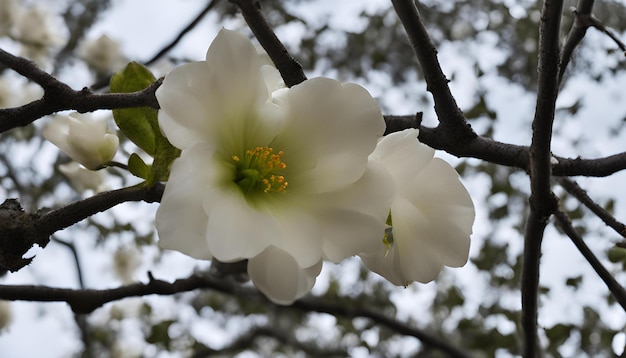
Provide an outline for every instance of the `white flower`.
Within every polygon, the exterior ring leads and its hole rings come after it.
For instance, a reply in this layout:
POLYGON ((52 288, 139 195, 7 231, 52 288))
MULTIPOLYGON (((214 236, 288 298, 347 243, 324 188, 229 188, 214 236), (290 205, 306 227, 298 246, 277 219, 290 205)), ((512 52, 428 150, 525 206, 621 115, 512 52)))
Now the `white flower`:
POLYGON ((68 116, 56 116, 51 123, 46 126, 43 133, 45 138, 58 147, 75 161, 79 162, 87 168, 93 170, 97 169, 112 159, 116 152, 119 144, 119 138, 114 134, 108 133, 107 128, 107 120, 102 120, 92 119, 89 115, 76 113, 73 113, 68 116))
POLYGON ((368 165, 368 157, 384 129, 384 121, 376 101, 360 86, 322 78, 311 79, 289 89, 281 87, 276 68, 262 65, 252 44, 246 37, 223 29, 208 49, 206 61, 183 65, 169 73, 156 93, 160 105, 159 124, 166 137, 183 152, 175 161, 156 218, 161 247, 176 250, 200 259, 217 259, 227 263, 249 258, 248 271, 255 285, 274 302, 285 304, 292 302, 310 290, 319 271, 322 258, 336 262, 377 246, 383 233, 391 192, 384 185, 390 176, 374 163, 368 165))
POLYGON ((15 24, 18 13, 18 8, 16 0, 0 0, 0 36, 4 36, 10 33, 10 29, 15 24))
POLYGON ((83 168, 76 162, 70 162, 65 164, 59 165, 59 170, 70 180, 70 184, 79 194, 87 190, 92 190, 95 192, 100 192, 110 189, 104 182, 104 171, 94 171, 83 168))
POLYGON ((51 64, 51 52, 57 49, 65 43, 68 35, 67 29, 63 20, 60 16, 49 9, 45 7, 37 5, 32 7, 19 7, 14 15, 14 23, 11 29, 11 35, 13 39, 21 43, 21 48, 20 55, 33 60, 40 66, 47 66, 51 64))
POLYGON ((418 129, 409 129, 383 137, 374 152, 370 156, 370 160, 377 162, 387 169, 395 181, 396 193, 391 205, 390 217, 392 228, 387 230, 387 247, 381 244, 378 251, 360 255, 366 266, 384 277, 395 285, 407 285, 413 281, 425 283, 435 279, 444 266, 457 267, 463 266, 467 261, 469 252, 470 240, 475 213, 471 198, 455 170, 444 161, 438 158, 433 158, 434 150, 417 141, 418 129))
POLYGON ((141 264, 141 259, 140 252, 136 248, 132 247, 127 248, 123 247, 115 251, 113 258, 114 270, 116 276, 125 284, 133 283, 134 279, 133 278, 136 270, 141 264))
POLYGON ((35 7, 19 9, 16 15, 14 33, 14 37, 25 45, 38 48, 44 48, 52 46, 58 46, 62 45, 64 41, 59 28, 63 24, 62 20, 51 11, 41 6, 35 6, 35 7))
POLYGON ((82 43, 79 49, 79 55, 91 68, 100 73, 107 73, 112 72, 122 67, 127 61, 124 55, 122 54, 118 43, 114 41, 104 34, 95 40, 88 40, 82 43))

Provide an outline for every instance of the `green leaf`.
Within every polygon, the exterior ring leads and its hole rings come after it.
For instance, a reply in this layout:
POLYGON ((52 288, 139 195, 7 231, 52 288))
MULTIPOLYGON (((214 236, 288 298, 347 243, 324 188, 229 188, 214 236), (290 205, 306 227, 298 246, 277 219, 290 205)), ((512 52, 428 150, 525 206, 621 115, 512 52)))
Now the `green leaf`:
POLYGON ((558 323, 552 327, 545 329, 546 336, 550 342, 550 347, 555 348, 560 347, 571 335, 572 330, 574 326, 558 323))
POLYGON ((140 156, 135 153, 132 153, 128 161, 128 168, 131 173, 132 174, 140 178, 147 179, 149 176, 151 170, 151 166, 146 164, 141 158, 140 156))
MULTIPOLYGON (((139 108, 117 109, 113 110, 113 115, 116 122, 121 131, 133 142, 149 154, 154 156, 156 147, 156 137, 161 135, 158 127, 157 110, 149 107, 141 107, 139 108)), ((110 82, 110 89, 112 93, 126 93, 140 91, 146 88, 154 82, 155 78, 151 72, 144 66, 135 62, 131 62, 122 70, 113 75, 110 82)))
MULTIPOLYGON (((129 169, 131 173, 146 180, 146 185, 151 186, 158 182, 167 180, 172 161, 180 155, 180 150, 171 145, 167 139, 162 135, 158 123, 158 111, 152 108, 143 107, 114 110, 113 114, 116 122, 122 132, 139 147, 155 158, 151 166, 147 165, 137 156, 132 155, 129 159, 129 169)), ((151 85, 156 79, 147 68, 140 64, 131 62, 122 70, 114 75, 111 80, 110 87, 112 92, 125 93, 140 91, 151 85)))
POLYGON ((169 328, 175 321, 173 320, 164 320, 154 325, 151 329, 149 334, 146 338, 146 342, 153 344, 163 345, 168 351, 170 349, 171 339, 168 332, 169 328))
POLYGON ((612 247, 608 252, 608 258, 611 262, 615 263, 626 260, 626 249, 625 249, 621 247, 612 247))
POLYGON ((173 160, 180 156, 181 151, 177 148, 171 145, 167 139, 161 135, 156 136, 156 149, 154 159, 149 176, 147 179, 147 185, 150 186, 162 181, 167 181, 169 176, 170 171, 173 160))
POLYGON ((579 287, 582 282, 583 276, 581 275, 578 276, 569 278, 566 281, 566 285, 569 286, 570 286, 576 289, 579 287))

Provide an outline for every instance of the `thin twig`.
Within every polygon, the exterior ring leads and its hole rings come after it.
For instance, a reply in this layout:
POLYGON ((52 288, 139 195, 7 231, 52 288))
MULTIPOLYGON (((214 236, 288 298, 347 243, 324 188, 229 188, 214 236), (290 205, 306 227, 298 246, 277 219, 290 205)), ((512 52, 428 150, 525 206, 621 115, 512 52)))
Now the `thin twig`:
POLYGON ((619 221, 605 209, 599 205, 594 201, 589 196, 576 182, 568 178, 559 178, 558 181, 561 186, 569 193, 575 197, 595 214, 608 226, 612 228, 620 235, 626 239, 626 225, 625 225, 619 221))
POLYGON ((229 0, 233 3, 238 6, 246 22, 279 71, 286 85, 291 87, 306 80, 306 76, 301 66, 294 57, 290 55, 286 48, 278 38, 262 12, 259 0, 229 0))
POLYGON ((558 90, 559 56, 559 31, 563 4, 562 0, 546 0, 542 9, 540 29, 540 45, 538 69, 538 88, 536 108, 533 123, 532 139, 529 152, 530 185, 531 189, 530 202, 530 211, 525 230, 521 285, 522 305, 521 325, 524 333, 524 358, 538 357, 537 317, 540 255, 541 257, 541 244, 547 222, 550 216, 557 209, 557 201, 550 189, 551 167, 551 143, 555 106, 558 90))
POLYGON ((572 241, 581 253, 590 264, 594 270, 600 277, 622 308, 626 311, 626 290, 617 282, 606 268, 602 264, 586 244, 583 239, 575 229, 572 224, 568 216, 562 210, 558 210, 554 213, 557 225, 558 225, 572 241))
POLYGON ((598 19, 592 15, 590 15, 588 20, 593 27, 609 36, 624 53, 626 56, 626 45, 609 29, 598 19))
MULTIPOLYGON (((86 315, 82 314, 74 313, 74 320, 80 332, 81 339, 84 345, 83 353, 81 357, 92 357, 93 343, 93 333, 86 315)), ((74 243, 65 241, 52 236, 51 240, 60 244, 69 249, 74 259, 79 286, 81 289, 85 289, 85 284, 83 274, 82 266, 80 262, 79 256, 74 243)))
POLYGON ((587 17, 590 17, 594 4, 594 0, 579 0, 576 9, 573 13, 574 19, 561 53, 561 66, 559 72, 558 80, 559 84, 562 82, 563 75, 570 61, 575 48, 579 45, 584 37, 589 26, 589 22, 582 20, 587 17))
POLYGON ((201 21, 217 4, 220 0, 211 0, 198 14, 171 42, 165 46, 157 53, 154 56, 144 63, 144 65, 148 66, 152 64, 161 58, 166 54, 173 48, 183 39, 185 35, 196 27, 201 21))
POLYGON ((74 244, 75 243, 65 241, 55 237, 52 237, 51 240, 60 244, 64 246, 69 249, 74 259, 75 268, 76 268, 77 277, 79 284, 79 286, 82 290, 86 287, 84 282, 82 266, 81 265, 78 253, 74 244))
MULTIPOLYGON (((143 63, 146 67, 154 63, 163 57, 179 43, 184 37, 188 33, 196 27, 201 21, 220 0, 211 0, 206 7, 202 9, 190 23, 184 28, 181 31, 171 42, 166 45, 148 60, 143 63)), ((97 90, 107 87, 109 84, 111 76, 106 76, 100 79, 95 83, 90 86, 90 89, 97 90)))
POLYGON ((437 57, 437 51, 422 21, 421 17, 413 0, 392 0, 394 8, 406 32, 419 63, 427 86, 427 91, 432 93, 434 101, 434 108, 441 126, 449 137, 453 137, 454 141, 464 143, 476 137, 476 133, 471 129, 450 90, 447 78, 443 72, 437 57))

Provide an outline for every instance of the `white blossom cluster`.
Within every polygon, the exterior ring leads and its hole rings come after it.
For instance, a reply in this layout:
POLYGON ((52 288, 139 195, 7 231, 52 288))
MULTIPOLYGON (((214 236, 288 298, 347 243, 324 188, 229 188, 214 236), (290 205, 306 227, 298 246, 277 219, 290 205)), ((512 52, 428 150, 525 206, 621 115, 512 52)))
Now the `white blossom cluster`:
POLYGON ((170 72, 156 93, 160 105, 159 126, 172 144, 182 150, 182 155, 174 161, 156 220, 161 246, 201 259, 216 259, 223 262, 248 261, 248 273, 256 287, 275 303, 288 304, 310 292, 324 260, 336 263, 358 254, 367 267, 397 285, 406 285, 413 281, 427 282, 434 279, 444 266, 463 266, 467 260, 474 214, 472 201, 453 168, 440 159, 433 159, 434 151, 417 140, 418 130, 408 130, 382 137, 385 125, 378 103, 359 85, 323 78, 313 78, 286 89, 277 70, 260 59, 252 43, 237 32, 222 30, 208 50, 205 61, 183 65, 170 72))
POLYGON ((47 8, 41 5, 35 5, 31 6, 15 0, 0 0, 0 36, 6 36, 20 43, 21 45, 21 55, 34 60, 43 65, 47 60, 51 50, 60 48, 66 42, 67 32, 59 15, 47 8))
MULTIPOLYGON (((20 55, 35 61, 40 65, 47 65, 51 55, 65 45, 68 39, 68 31, 62 18, 58 14, 42 4, 16 0, 0 0, 0 37, 8 37, 20 45, 20 55)), ((106 75, 119 69, 128 62, 118 43, 104 34, 96 38, 86 38, 79 45, 77 49, 78 56, 98 75, 106 75)))

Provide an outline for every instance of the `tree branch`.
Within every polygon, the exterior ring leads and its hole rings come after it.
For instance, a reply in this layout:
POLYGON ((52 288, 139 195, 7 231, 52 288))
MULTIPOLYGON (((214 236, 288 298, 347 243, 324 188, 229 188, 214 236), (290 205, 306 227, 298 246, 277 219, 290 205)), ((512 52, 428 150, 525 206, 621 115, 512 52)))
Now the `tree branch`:
POLYGON ((163 183, 150 188, 143 185, 119 189, 100 193, 88 198, 45 213, 26 213, 16 199, 9 199, 0 205, 0 269, 17 271, 30 263, 32 258, 22 258, 33 245, 44 247, 48 244, 50 235, 57 231, 67 227, 95 214, 109 209, 114 206, 127 201, 138 201, 155 202, 160 200, 164 189, 163 183))
POLYGON ((558 180, 560 185, 569 193, 575 197, 595 214, 608 226, 612 228, 620 235, 626 239, 626 225, 620 222, 606 210, 591 199, 586 192, 573 180, 566 178, 559 178, 558 180))
POLYGON ((596 159, 584 159, 579 157, 577 158, 571 159, 555 156, 558 162, 557 164, 553 165, 553 175, 560 176, 578 176, 599 177, 603 177, 611 175, 619 171, 626 169, 626 153, 618 153, 618 154, 596 159))
POLYGON ((558 210, 554 213, 557 225, 558 225, 572 241, 581 253, 590 264, 594 270, 600 277, 621 306, 626 312, 626 290, 617 282, 606 268, 602 264, 585 243, 583 239, 575 229, 572 224, 569 218, 563 211, 558 210))
POLYGON ((444 132, 456 142, 465 143, 477 136, 467 121, 458 106, 448 86, 448 80, 442 70, 437 57, 437 50, 430 38, 415 4, 414 0, 392 0, 395 11, 404 27, 417 58, 427 85, 427 91, 433 95, 434 103, 434 108, 444 132))
MULTIPOLYGON (((450 154, 460 157, 475 158, 501 165, 519 168, 529 172, 529 147, 510 144, 479 136, 463 142, 455 141, 441 126, 436 128, 420 126, 421 116, 409 115, 402 116, 392 115, 384 115, 387 127, 386 134, 403 130, 409 128, 420 128, 419 138, 421 142, 433 148, 445 151, 450 154)), ((552 176, 575 176, 604 177, 626 169, 626 153, 621 153, 597 159, 553 157, 557 159, 557 163, 552 164, 552 176)))
POLYGON ((561 66, 559 70, 558 80, 559 84, 562 82, 562 78, 565 71, 575 49, 580 43, 584 37, 589 26, 590 26, 588 22, 583 20, 583 18, 590 17, 594 4, 595 0, 579 0, 575 11, 573 12, 574 20, 566 41, 561 52, 561 66))
POLYGON ((261 3, 257 0, 229 0, 237 6, 238 6, 246 22, 279 71, 287 86, 291 87, 306 80, 306 76, 300 64, 288 52, 276 35, 261 11, 261 3))
POLYGON ((79 290, 44 286, 26 285, 0 285, 0 298, 7 300, 17 300, 47 302, 67 302, 74 313, 85 314, 92 312, 106 303, 130 297, 143 296, 152 294, 171 295, 176 293, 189 291, 199 288, 210 288, 226 293, 231 293, 235 292, 235 286, 225 280, 218 280, 213 278, 194 275, 184 279, 179 279, 171 283, 156 279, 151 276, 147 284, 138 283, 111 289, 98 290, 94 289, 79 290))
POLYGON ((300 342, 297 337, 294 336, 293 332, 287 332, 271 325, 253 327, 242 334, 227 346, 218 350, 209 348, 204 349, 194 352, 193 358, 202 358, 210 356, 221 355, 233 356, 239 352, 252 349, 253 345, 258 338, 263 337, 270 337, 282 343, 293 347, 303 352, 308 356, 313 357, 342 357, 349 356, 348 352, 344 349, 336 349, 332 350, 324 349, 313 344, 308 344, 304 342, 300 342))
POLYGON ((73 242, 69 242, 59 239, 55 237, 52 237, 52 241, 60 244, 68 249, 71 253, 73 257, 76 270, 77 278, 80 288, 82 289, 86 288, 84 280, 82 267, 78 253, 76 248, 73 242))
POLYGON ((63 229, 72 225, 97 213, 105 211, 121 203, 129 201, 135 201, 158 202, 163 194, 164 184, 158 184, 153 187, 141 185, 130 187, 99 193, 91 197, 73 203, 51 211, 39 217, 34 223, 34 228, 39 235, 48 236, 59 230, 63 229))
POLYGON ((592 26, 598 30, 604 33, 611 38, 620 49, 626 56, 626 45, 609 29, 598 19, 592 15, 590 15, 587 20, 590 24, 592 26))
MULTIPOLYGON (((152 294, 169 295, 199 289, 210 289, 242 298, 260 301, 273 305, 261 294, 255 289, 239 286, 232 280, 217 278, 211 275, 195 275, 182 279, 178 279, 171 283, 156 279, 149 273, 149 283, 138 283, 111 289, 95 290, 96 289, 80 290, 27 285, 0 285, 0 299, 51 302, 55 301, 66 302, 75 313, 86 314, 92 312, 106 303, 129 297, 144 296, 152 294)), ((392 318, 386 316, 378 311, 368 309, 355 302, 347 302, 343 304, 329 303, 318 297, 309 297, 295 302, 292 306, 274 306, 282 310, 297 309, 306 312, 321 312, 351 318, 361 317, 368 318, 379 324, 387 327, 396 333, 417 338, 425 345, 438 349, 446 353, 451 357, 465 358, 469 356, 444 340, 392 318)))
POLYGON ((362 304, 338 303, 332 303, 323 301, 317 298, 307 297, 295 302, 292 307, 305 311, 312 311, 328 313, 328 314, 352 318, 359 317, 363 317, 371 319, 378 324, 385 326, 395 332, 401 334, 408 336, 412 336, 418 339, 424 344, 447 353, 451 357, 469 357, 469 355, 451 345, 446 341, 431 335, 423 331, 409 326, 403 323, 388 317, 378 311, 365 308, 362 304))
POLYGON ((541 14, 539 62, 538 67, 538 88, 536 108, 533 123, 532 139, 529 151, 529 169, 531 193, 530 198, 530 212, 525 230, 522 272, 522 315, 521 322, 524 334, 524 357, 530 358, 538 356, 537 321, 537 308, 539 277, 539 266, 541 251, 541 244, 545 228, 549 217, 557 209, 557 201, 550 189, 551 167, 551 141, 556 99, 558 91, 559 55, 559 32, 563 1, 559 0, 554 1, 545 0, 541 14))
POLYGON ((39 84, 44 89, 44 97, 20 107, 4 109, 0 109, 0 133, 19 126, 25 126, 42 117, 63 110, 75 110, 82 113, 93 111, 99 109, 109 109, 139 107, 150 107, 158 109, 159 106, 154 93, 161 83, 159 79, 144 90, 132 93, 116 94, 94 94, 87 87, 77 92, 51 75, 38 68, 35 63, 24 58, 14 56, 0 49, 0 62, 27 78, 39 84))

